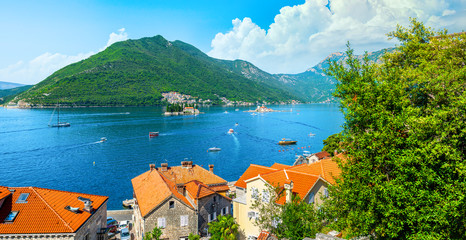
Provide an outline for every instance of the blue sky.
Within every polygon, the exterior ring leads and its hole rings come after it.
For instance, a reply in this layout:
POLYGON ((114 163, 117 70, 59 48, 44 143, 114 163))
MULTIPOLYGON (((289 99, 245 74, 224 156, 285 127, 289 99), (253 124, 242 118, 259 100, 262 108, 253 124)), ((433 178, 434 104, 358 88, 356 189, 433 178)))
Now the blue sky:
POLYGON ((447 28, 451 32, 461 31, 466 25, 466 0, 329 0, 308 0, 296 1, 290 0, 264 1, 182 0, 159 1, 27 1, 2 1, 0 9, 0 81, 16 82, 31 84, 39 82, 55 71, 68 64, 78 61, 102 50, 111 43, 122 40, 161 35, 170 40, 179 40, 192 44, 211 56, 226 59, 244 59, 271 73, 296 73, 305 71, 333 52, 344 50, 346 41, 350 41, 357 52, 377 50, 397 43, 387 40, 384 34, 394 29, 397 23, 407 25, 410 17, 416 17, 428 25, 438 29, 447 28))

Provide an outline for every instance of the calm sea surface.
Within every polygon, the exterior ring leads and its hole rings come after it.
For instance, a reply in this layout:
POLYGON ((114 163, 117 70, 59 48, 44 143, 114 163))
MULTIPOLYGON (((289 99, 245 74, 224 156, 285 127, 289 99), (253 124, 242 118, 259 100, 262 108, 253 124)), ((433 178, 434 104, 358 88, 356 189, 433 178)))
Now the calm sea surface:
POLYGON ((215 107, 199 109, 206 114, 195 116, 178 116, 166 117, 162 116, 162 108, 151 107, 131 108, 84 108, 62 109, 60 119, 71 123, 71 128, 49 128, 47 125, 51 117, 52 109, 10 109, 0 108, 0 185, 13 187, 32 186, 110 196, 108 209, 120 209, 122 200, 132 198, 132 190, 131 179, 148 170, 151 163, 155 163, 158 168, 161 163, 167 162, 169 166, 178 165, 186 158, 208 169, 208 164, 214 164, 214 172, 228 181, 236 181, 251 163, 269 166, 276 162, 286 164, 293 164, 296 154, 302 154, 304 149, 315 153, 323 148, 322 140, 339 131, 344 121, 337 104, 309 104, 305 105, 269 106, 274 109, 292 111, 260 114, 254 116, 244 111, 251 108, 241 106, 237 112, 235 108, 215 107), (276 143, 282 138, 291 138, 299 142, 296 146, 281 146, 276 143), (160 137, 148 138, 149 131, 160 131, 160 137), (221 152, 206 152, 209 147, 221 147, 221 152), (99 143, 101 137, 107 137, 107 142, 99 143), (236 132, 231 135, 227 133, 231 127, 236 132), (311 132, 316 136, 309 136, 311 132))

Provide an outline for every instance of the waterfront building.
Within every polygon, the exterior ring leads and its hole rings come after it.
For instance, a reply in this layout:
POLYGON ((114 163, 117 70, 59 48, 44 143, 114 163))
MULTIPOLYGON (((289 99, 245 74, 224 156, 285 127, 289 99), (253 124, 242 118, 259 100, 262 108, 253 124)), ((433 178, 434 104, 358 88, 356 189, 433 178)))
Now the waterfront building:
POLYGON ((202 236, 208 236, 208 223, 217 219, 217 216, 230 214, 231 210, 231 200, 227 195, 229 188, 226 181, 213 173, 213 165, 209 165, 209 171, 198 165, 193 165, 193 161, 183 161, 180 166, 175 166, 169 167, 167 163, 162 163, 161 168, 156 168, 154 164, 150 164, 150 170, 132 179, 133 191, 135 202, 133 217, 134 219, 134 230, 135 239, 142 239, 145 233, 151 231, 156 227, 162 228, 162 233, 161 239, 188 239, 189 233, 198 234, 202 236))
MULTIPOLYGON (((335 183, 335 179, 339 176, 341 172, 335 160, 331 158, 327 158, 313 163, 290 166, 276 163, 269 167, 252 164, 235 183, 236 191, 236 197, 233 201, 233 216, 239 225, 240 231, 240 239, 258 239, 262 230, 269 230, 267 229, 261 229, 253 224, 258 215, 257 210, 252 208, 253 202, 257 199, 267 202, 269 198, 268 186, 277 186, 281 188, 284 193, 275 203, 281 205, 291 201, 292 196, 297 196, 307 203, 317 205, 322 204, 324 198, 328 196, 328 186, 335 183)), ((335 157, 344 158, 344 155, 341 154, 335 157)))
POLYGON ((73 239, 80 240, 103 240, 107 239, 106 225, 108 197, 102 196, 56 190, 34 187, 8 187, 0 186, 0 239, 46 239, 69 240, 73 239))

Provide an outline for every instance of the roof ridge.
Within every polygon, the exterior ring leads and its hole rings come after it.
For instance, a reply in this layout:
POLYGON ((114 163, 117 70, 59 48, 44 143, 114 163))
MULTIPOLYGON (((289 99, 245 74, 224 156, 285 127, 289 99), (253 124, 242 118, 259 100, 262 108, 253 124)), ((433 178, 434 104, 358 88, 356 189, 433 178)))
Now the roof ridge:
POLYGON ((277 170, 279 170, 271 167, 268 167, 256 164, 250 164, 250 166, 255 166, 265 168, 277 170))
POLYGON ((292 170, 288 169, 288 171, 293 173, 307 175, 317 177, 321 176, 319 175, 317 175, 308 173, 300 172, 301 171, 292 170))
POLYGON ((283 169, 284 172, 287 179, 288 180, 289 180, 288 173, 287 175, 286 169, 283 169))
MULTIPOLYGON (((73 232, 75 232, 75 230, 60 216, 61 215, 57 213, 38 192, 34 189, 36 187, 29 187, 45 204, 48 208, 50 208, 53 213, 64 223, 66 227, 67 227, 73 232)), ((47 190, 49 190, 48 188, 47 190)))
POLYGON ((325 178, 325 174, 323 166, 322 161, 318 161, 320 162, 321 169, 322 177, 325 178))
MULTIPOLYGON (((51 189, 39 187, 29 186, 36 189, 39 189, 53 191, 67 193, 72 193, 74 194, 87 195, 101 197, 105 197, 109 198, 106 196, 98 195, 94 194, 82 193, 67 191, 54 189, 51 189)), ((22 188, 20 187, 15 187, 18 188, 22 188)), ((30 188, 28 187, 23 187, 26 188, 30 188)))

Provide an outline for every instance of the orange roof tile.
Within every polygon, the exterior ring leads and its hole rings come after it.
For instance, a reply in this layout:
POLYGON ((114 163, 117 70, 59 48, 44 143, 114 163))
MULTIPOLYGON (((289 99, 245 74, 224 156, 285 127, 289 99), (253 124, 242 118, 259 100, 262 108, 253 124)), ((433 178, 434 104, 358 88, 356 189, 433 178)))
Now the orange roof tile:
POLYGON ((267 240, 268 236, 269 238, 270 233, 266 231, 262 230, 257 239, 258 240, 267 240))
POLYGON ((227 185, 219 185, 215 186, 210 186, 209 188, 213 190, 213 191, 220 192, 224 192, 230 190, 229 186, 227 185))
POLYGON ((161 176, 165 182, 169 187, 169 189, 174 196, 179 199, 183 202, 188 206, 194 208, 194 207, 187 199, 183 194, 179 193, 177 187, 174 183, 170 181, 162 175, 161 176))
POLYGON ((92 215, 92 214, 82 210, 84 206, 83 202, 78 200, 79 196, 90 199, 93 203, 94 210, 100 208, 108 199, 108 197, 102 196, 79 193, 54 190, 35 187, 19 187, 17 188, 9 188, 15 190, 12 195, 6 198, 4 203, 0 209, 0 233, 7 234, 51 233, 75 233, 92 215), (11 211, 19 211, 13 222, 3 222, 11 211), (28 193, 27 203, 16 203, 21 193, 28 193), (79 207, 79 212, 75 213, 65 209, 66 206, 79 207))
POLYGON ((270 167, 261 166, 261 165, 250 164, 250 165, 243 174, 236 182, 234 185, 238 187, 245 188, 246 188, 246 185, 245 180, 258 176, 259 174, 263 174, 271 172, 278 170, 278 169, 270 167))
MULTIPOLYGON (((327 181, 332 184, 335 184, 335 178, 338 178, 341 173, 341 170, 338 165, 336 161, 331 158, 327 158, 310 164, 304 164, 289 168, 291 170, 299 172, 311 174, 315 175, 319 175, 327 181)), ((346 156, 342 154, 337 154, 339 155, 335 156, 341 159, 346 159, 346 156)))
MULTIPOLYGON (((284 183, 289 183, 287 182, 293 181, 293 187, 292 192, 298 195, 302 199, 305 197, 313 185, 314 185, 318 178, 318 176, 310 174, 294 171, 286 169, 281 170, 265 174, 260 177, 273 186, 283 187, 284 183)), ((284 193, 277 202, 277 203, 281 204, 285 204, 286 197, 284 193)))
POLYGON ((5 198, 11 194, 11 193, 8 189, 7 187, 0 186, 0 199, 1 201, 4 197, 5 198))
POLYGON ((185 168, 181 166, 176 166, 170 167, 165 171, 161 171, 161 168, 158 168, 158 171, 171 181, 178 185, 179 184, 184 184, 190 181, 195 180, 202 182, 207 185, 223 184, 227 184, 227 181, 218 176, 211 172, 197 165, 193 165, 192 168, 185 168))
POLYGON ((291 166, 287 165, 278 163, 274 163, 271 167, 272 168, 279 170, 286 168, 288 168, 291 166))
POLYGON ((315 153, 315 155, 318 159, 322 159, 325 158, 330 157, 330 154, 329 153, 325 151, 320 151, 322 152, 315 153))
POLYGON ((133 190, 135 194, 139 207, 142 216, 146 216, 149 212, 157 206, 164 200, 171 196, 171 191, 169 187, 159 173, 155 170, 151 170, 144 173, 136 177, 131 180, 133 186, 133 190))
POLYGON ((192 181, 186 184, 185 185, 186 189, 193 198, 194 199, 198 199, 211 195, 216 193, 206 185, 198 181, 192 181))

